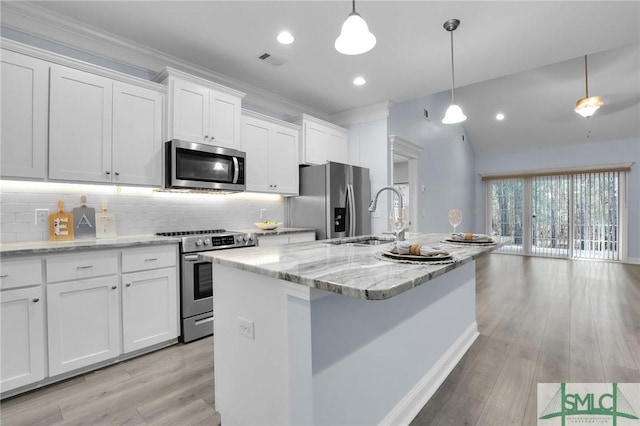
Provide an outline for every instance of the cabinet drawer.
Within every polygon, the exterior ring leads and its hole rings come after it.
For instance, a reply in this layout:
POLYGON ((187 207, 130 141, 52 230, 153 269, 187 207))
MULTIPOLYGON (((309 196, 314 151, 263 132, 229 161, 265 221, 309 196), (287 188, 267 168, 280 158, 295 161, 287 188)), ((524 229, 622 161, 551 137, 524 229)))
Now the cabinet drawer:
POLYGON ((0 272, 0 287, 2 290, 33 285, 41 284, 42 280, 42 263, 41 259, 35 258, 29 259, 19 259, 6 261, 2 261, 0 272))
POLYGON ((100 251, 95 252, 76 254, 68 254, 48 257, 46 261, 47 279, 48 283, 54 282, 75 280, 87 278, 114 274, 118 273, 118 251, 100 251))
POLYGON ((177 247, 174 245, 170 246, 151 246, 125 250, 122 254, 122 272, 125 273, 129 272, 160 268, 171 267, 175 266, 177 261, 177 247))

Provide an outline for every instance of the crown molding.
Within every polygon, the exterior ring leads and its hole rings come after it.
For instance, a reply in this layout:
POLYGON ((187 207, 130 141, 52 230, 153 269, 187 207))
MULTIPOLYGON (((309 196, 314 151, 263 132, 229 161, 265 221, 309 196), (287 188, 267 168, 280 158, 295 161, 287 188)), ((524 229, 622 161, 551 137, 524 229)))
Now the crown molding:
POLYGON ((383 101, 378 103, 367 106, 344 111, 330 116, 330 121, 345 126, 362 123, 388 118, 389 112, 394 103, 390 101, 383 101))
POLYGON ((150 48, 61 15, 27 2, 2 2, 0 18, 2 26, 69 48, 92 54, 132 68, 143 70, 150 75, 158 74, 167 67, 178 69, 204 79, 209 80, 247 94, 242 102, 257 108, 275 112, 284 117, 293 117, 306 113, 325 118, 329 117, 327 113, 294 101, 261 88, 243 82, 178 58, 155 49, 150 48))

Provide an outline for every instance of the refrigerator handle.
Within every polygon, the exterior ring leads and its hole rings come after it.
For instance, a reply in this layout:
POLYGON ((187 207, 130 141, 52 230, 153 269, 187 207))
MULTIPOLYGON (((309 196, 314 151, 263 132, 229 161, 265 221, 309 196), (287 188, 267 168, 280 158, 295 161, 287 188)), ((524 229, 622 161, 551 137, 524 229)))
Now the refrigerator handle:
POLYGON ((355 236, 356 221, 355 210, 355 199, 354 192, 352 184, 347 184, 347 198, 349 221, 349 225, 348 236, 351 237, 355 236))

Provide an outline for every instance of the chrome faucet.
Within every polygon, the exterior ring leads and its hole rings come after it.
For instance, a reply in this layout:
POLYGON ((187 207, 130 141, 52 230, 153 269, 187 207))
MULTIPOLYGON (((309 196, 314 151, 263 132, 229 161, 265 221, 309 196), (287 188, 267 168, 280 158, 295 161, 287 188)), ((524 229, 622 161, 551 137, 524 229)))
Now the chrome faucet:
MULTIPOLYGON (((368 209, 370 212, 374 212, 377 207, 377 201, 380 194, 382 192, 385 190, 389 190, 394 192, 398 198, 400 211, 402 212, 403 206, 402 196, 399 191, 392 187, 388 186, 380 189, 375 196, 373 200, 372 200, 368 209)), ((397 241, 404 241, 405 237, 404 228, 402 230, 394 234, 397 241)))

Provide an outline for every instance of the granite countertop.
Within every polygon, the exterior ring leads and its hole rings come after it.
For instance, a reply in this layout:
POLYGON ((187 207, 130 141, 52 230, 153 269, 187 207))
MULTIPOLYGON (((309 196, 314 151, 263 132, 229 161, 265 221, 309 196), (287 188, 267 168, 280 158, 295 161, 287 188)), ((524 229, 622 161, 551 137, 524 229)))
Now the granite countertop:
MULTIPOLYGON (((310 287, 368 300, 383 300, 402 293, 470 262, 479 256, 496 249, 500 244, 486 246, 445 243, 441 242, 448 234, 407 233, 406 240, 413 244, 438 246, 453 254, 455 262, 447 264, 413 264, 397 263, 375 258, 375 253, 389 249, 390 243, 375 246, 335 244, 339 242, 356 242, 366 240, 369 236, 356 237, 340 240, 326 240, 272 247, 253 247, 236 250, 213 251, 200 253, 201 259, 212 262, 310 287)), ((377 237, 385 240, 389 237, 377 237)))
POLYGON ((273 230, 264 230, 254 227, 255 228, 234 229, 233 231, 248 233, 254 233, 259 236, 281 235, 294 233, 315 232, 315 228, 292 228, 280 227, 273 230))
POLYGON ((116 248, 137 247, 146 245, 177 244, 180 242, 180 238, 149 235, 140 235, 138 236, 124 236, 112 238, 100 239, 78 239, 70 241, 34 241, 10 243, 4 243, 0 245, 0 257, 5 258, 15 256, 34 255, 51 253, 109 249, 116 248))

